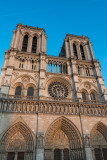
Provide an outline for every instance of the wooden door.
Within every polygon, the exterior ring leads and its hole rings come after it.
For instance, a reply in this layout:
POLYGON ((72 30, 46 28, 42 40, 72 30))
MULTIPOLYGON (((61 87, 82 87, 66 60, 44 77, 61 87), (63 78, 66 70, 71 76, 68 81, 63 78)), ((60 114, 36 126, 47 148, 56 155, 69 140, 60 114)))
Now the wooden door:
POLYGON ((105 148, 102 149, 103 155, 104 160, 107 160, 107 149, 105 148))
POLYGON ((8 160, 14 160, 15 154, 15 152, 8 152, 7 159, 8 160))
POLYGON ((95 148, 94 151, 95 155, 95 159, 98 160, 102 160, 101 155, 101 149, 97 148, 95 148))
POLYGON ((64 149, 63 151, 63 155, 64 159, 63 157, 64 160, 69 160, 69 150, 68 149, 64 149))
POLYGON ((17 160, 24 160, 24 152, 18 152, 18 155, 17 160))
POLYGON ((61 160, 61 153, 60 149, 55 149, 54 152, 54 160, 61 160))

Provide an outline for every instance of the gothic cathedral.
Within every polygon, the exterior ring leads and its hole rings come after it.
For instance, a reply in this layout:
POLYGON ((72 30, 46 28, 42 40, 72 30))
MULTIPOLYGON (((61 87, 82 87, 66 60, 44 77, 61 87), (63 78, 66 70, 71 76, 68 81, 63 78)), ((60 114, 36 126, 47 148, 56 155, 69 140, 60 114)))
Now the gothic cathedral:
POLYGON ((5 52, 5 59, 1 74, 0 83, 0 160, 107 160, 107 89, 105 86, 101 71, 100 63, 95 58, 91 42, 87 36, 78 36, 70 34, 67 34, 65 38, 60 52, 58 57, 47 55, 47 36, 43 28, 33 27, 21 24, 18 24, 16 28, 13 32, 13 36, 10 48, 9 50, 5 52))

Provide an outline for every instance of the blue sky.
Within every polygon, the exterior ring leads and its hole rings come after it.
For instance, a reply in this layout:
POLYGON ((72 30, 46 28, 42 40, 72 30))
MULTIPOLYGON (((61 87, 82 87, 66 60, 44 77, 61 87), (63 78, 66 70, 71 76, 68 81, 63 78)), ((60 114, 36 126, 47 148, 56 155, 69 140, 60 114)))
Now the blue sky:
POLYGON ((107 88, 107 70, 106 72, 107 64, 107 29, 107 0, 53 0, 55 1, 48 0, 42 1, 44 0, 38 1, 40 0, 32 0, 28 1, 22 0, 15 1, 11 0, 6 0, 1 2, 0 9, 0 23, 1 21, 0 30, 0 68, 3 66, 5 49, 9 49, 11 42, 13 32, 11 31, 15 30, 17 24, 20 23, 27 25, 44 28, 48 37, 47 46, 47 53, 50 55, 58 55, 59 53, 65 37, 67 33, 78 35, 85 35, 89 37, 93 44, 93 47, 96 59, 98 59, 101 63, 102 72, 105 82, 107 88))

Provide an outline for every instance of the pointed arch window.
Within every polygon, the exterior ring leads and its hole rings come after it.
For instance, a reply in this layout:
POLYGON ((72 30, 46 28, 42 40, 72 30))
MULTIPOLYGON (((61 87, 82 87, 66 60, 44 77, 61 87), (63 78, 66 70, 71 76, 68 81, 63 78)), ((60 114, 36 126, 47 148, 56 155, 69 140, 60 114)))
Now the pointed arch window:
POLYGON ((32 46, 32 53, 36 53, 37 47, 37 37, 35 36, 33 37, 32 46))
POLYGON ((96 94, 92 93, 90 95, 92 101, 95 101, 96 99, 95 95, 96 94))
POLYGON ((80 45, 80 49, 82 58, 82 60, 85 60, 85 56, 83 47, 84 46, 80 45))
POLYGON ((82 99, 84 100, 88 99, 86 97, 86 95, 83 91, 82 94, 82 99))
POLYGON ((78 59, 77 49, 75 44, 73 42, 73 46, 74 56, 78 59))
POLYGON ((33 97, 34 95, 34 88, 33 87, 29 87, 27 91, 27 97, 33 97))
POLYGON ((28 39, 28 35, 25 35, 23 41, 22 47, 22 51, 26 52, 27 51, 28 39))
POLYGON ((15 96, 16 96, 20 97, 21 95, 22 90, 21 86, 17 86, 15 92, 15 96))

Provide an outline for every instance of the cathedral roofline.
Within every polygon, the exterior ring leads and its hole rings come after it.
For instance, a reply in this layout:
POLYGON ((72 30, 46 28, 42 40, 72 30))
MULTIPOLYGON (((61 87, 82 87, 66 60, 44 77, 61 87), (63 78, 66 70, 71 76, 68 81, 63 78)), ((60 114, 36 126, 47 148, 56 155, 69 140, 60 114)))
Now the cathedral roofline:
POLYGON ((34 29, 35 31, 35 29, 39 30, 43 30, 45 33, 45 29, 43 28, 35 27, 22 24, 24 23, 19 23, 19 25, 18 23, 16 27, 21 26, 19 27, 25 28, 34 29))
POLYGON ((89 41, 89 38, 88 37, 83 35, 81 36, 76 35, 72 34, 66 34, 66 38, 70 37, 77 38, 88 39, 89 41))

